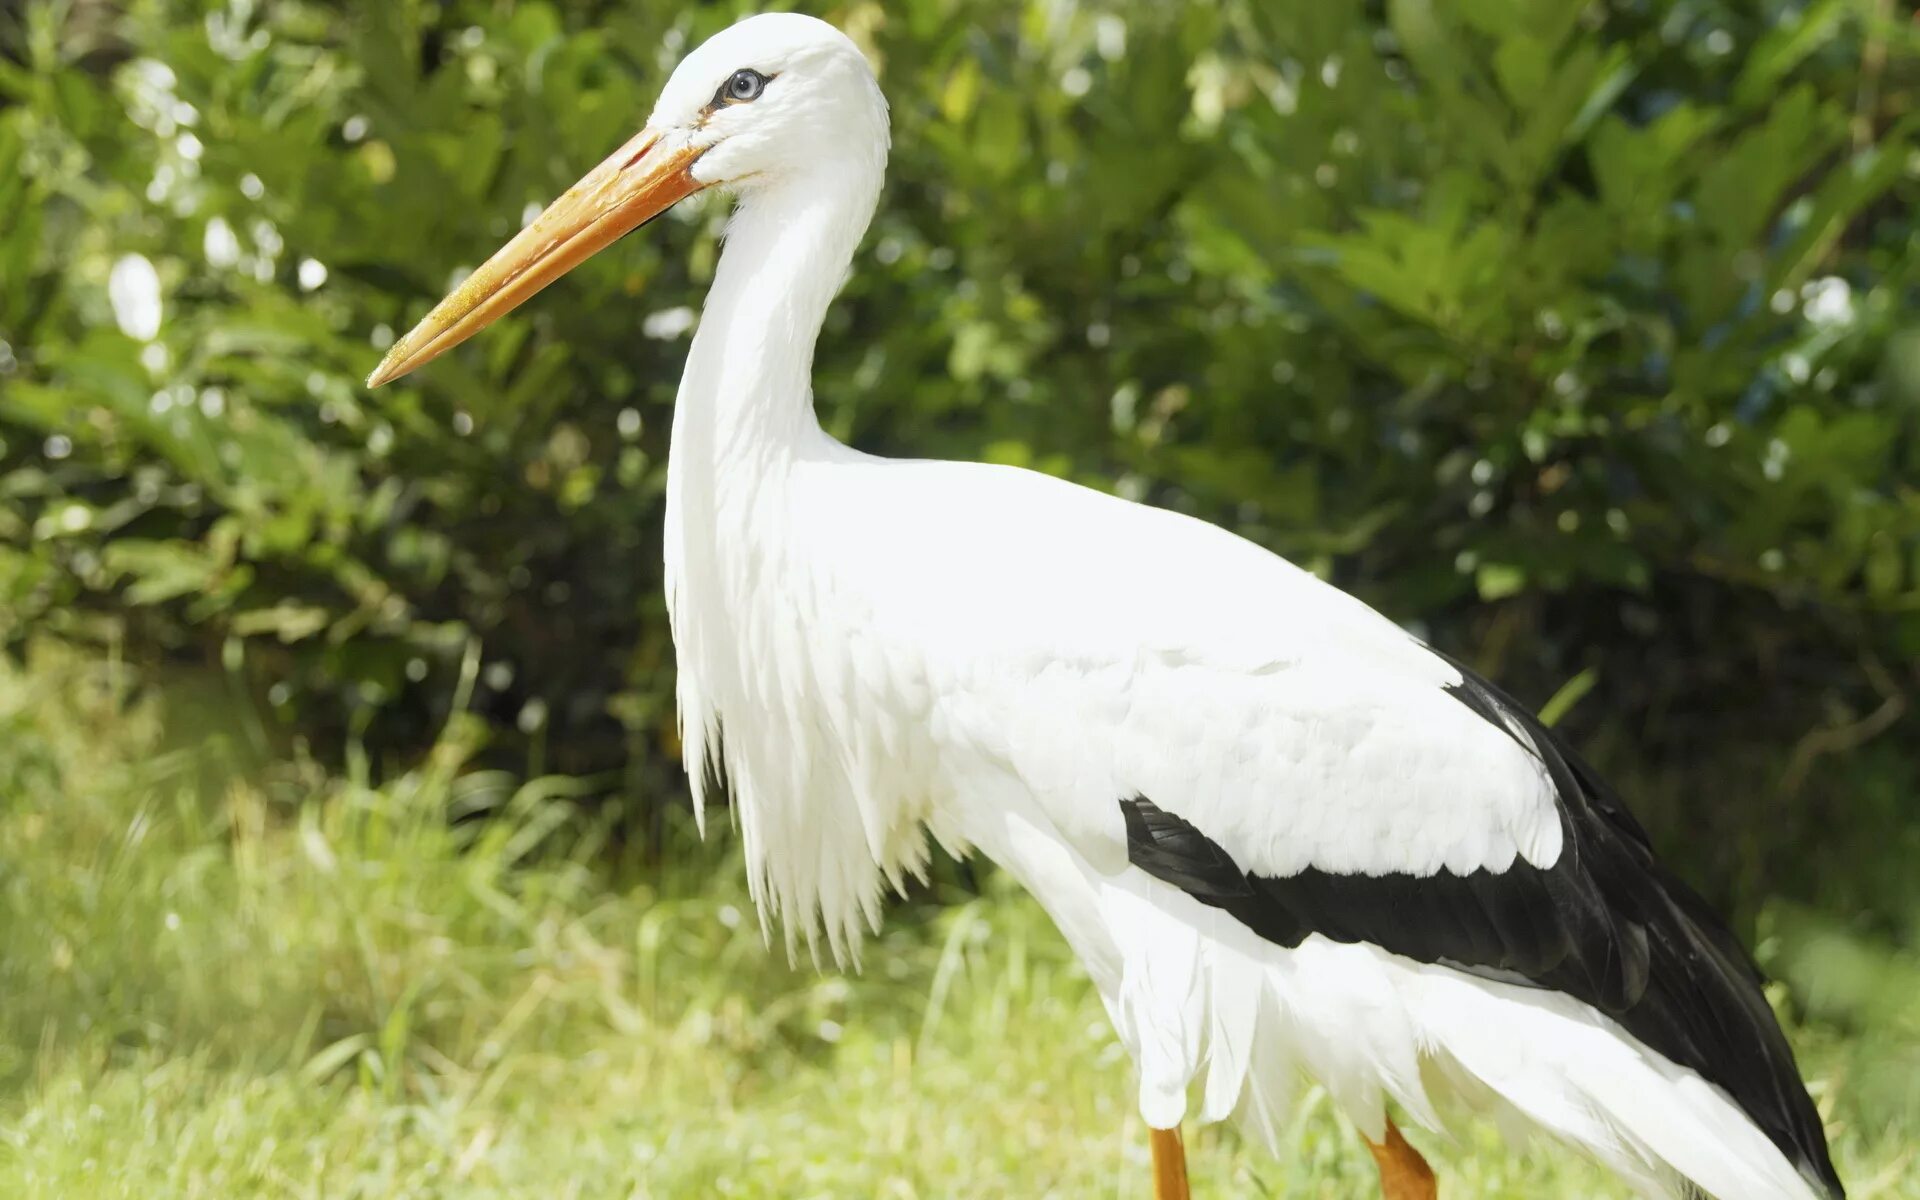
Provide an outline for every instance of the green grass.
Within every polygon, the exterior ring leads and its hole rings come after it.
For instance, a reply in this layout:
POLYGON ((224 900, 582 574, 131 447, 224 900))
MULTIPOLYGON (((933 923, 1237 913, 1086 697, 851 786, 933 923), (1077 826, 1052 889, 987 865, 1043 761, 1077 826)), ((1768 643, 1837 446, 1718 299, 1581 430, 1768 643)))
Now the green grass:
MULTIPOLYGON (((732 851, 676 837, 668 863, 619 865, 605 818, 575 805, 567 787, 463 770, 462 725, 420 769, 377 790, 292 759, 238 771, 222 737, 186 738, 122 668, 44 653, 31 669, 0 672, 0 1194, 9 1197, 447 1197, 1143 1197, 1147 1191, 1145 1133, 1132 1109, 1129 1072, 1087 982, 1035 906, 1000 884, 954 905, 901 907, 855 977, 790 968, 761 942, 732 851)), ((1214 1129, 1192 1138, 1197 1196, 1349 1197, 1371 1195, 1372 1167, 1355 1135, 1310 1092, 1277 1159, 1214 1129)), ((1872 1032, 1844 1038, 1825 1025, 1804 1038, 1856 1198, 1920 1196, 1897 1122, 1864 1116, 1847 1081, 1872 1032)), ((1475 1129, 1453 1144, 1424 1137, 1451 1197, 1620 1196, 1595 1170, 1548 1146, 1517 1155, 1475 1129)))

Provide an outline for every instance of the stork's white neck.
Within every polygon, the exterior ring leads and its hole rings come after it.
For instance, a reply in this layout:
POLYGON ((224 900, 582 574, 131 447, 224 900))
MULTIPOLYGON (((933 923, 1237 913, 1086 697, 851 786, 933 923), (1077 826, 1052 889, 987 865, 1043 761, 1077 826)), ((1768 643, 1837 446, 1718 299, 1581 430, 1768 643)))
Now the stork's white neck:
POLYGON ((812 408, 811 371, 814 348, 829 305, 846 276, 854 252, 870 220, 879 193, 879 171, 827 168, 744 194, 733 217, 677 398, 671 464, 687 471, 711 470, 715 475, 765 470, 769 456, 787 455, 813 442, 819 428, 812 408))
POLYGON ((871 163, 841 163, 747 193, 734 217, 677 398, 669 460, 665 546, 668 606, 678 662, 678 703, 685 761, 698 807, 713 772, 725 771, 745 845, 753 891, 763 914, 783 908, 811 934, 816 913, 841 951, 862 912, 871 912, 878 894, 858 815, 825 809, 850 803, 847 787, 816 774, 838 756, 813 747, 814 725, 778 698, 808 695, 837 645, 831 637, 795 638, 794 629, 819 625, 802 608, 822 591, 810 573, 823 568, 820 556, 795 551, 806 539, 790 503, 796 466, 850 453, 822 433, 813 412, 810 378, 815 341, 877 201, 884 158, 884 141, 871 163), (810 844, 825 831, 853 831, 851 842, 810 844), (859 871, 818 866, 838 862, 865 864, 859 871), (719 744, 721 726, 744 732, 719 744))

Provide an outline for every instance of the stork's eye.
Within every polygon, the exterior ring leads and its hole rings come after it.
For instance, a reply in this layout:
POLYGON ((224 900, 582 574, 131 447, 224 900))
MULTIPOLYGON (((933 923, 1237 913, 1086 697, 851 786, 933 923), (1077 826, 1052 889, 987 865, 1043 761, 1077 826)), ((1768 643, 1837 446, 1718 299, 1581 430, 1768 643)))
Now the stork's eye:
POLYGON ((743 68, 735 72, 722 86, 715 97, 715 105, 750 102, 760 97, 769 77, 749 68, 743 68))

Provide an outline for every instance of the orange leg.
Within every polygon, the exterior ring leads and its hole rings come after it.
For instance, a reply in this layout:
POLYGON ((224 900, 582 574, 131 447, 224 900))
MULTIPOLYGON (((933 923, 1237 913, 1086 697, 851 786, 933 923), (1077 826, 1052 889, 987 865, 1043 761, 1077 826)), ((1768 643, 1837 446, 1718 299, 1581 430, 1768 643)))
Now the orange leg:
POLYGON ((1190 1200, 1190 1196, 1183 1140, 1178 1127, 1168 1130, 1150 1129, 1154 1183, 1154 1200, 1190 1200))
POLYGON ((1384 1143, 1367 1142, 1379 1169, 1383 1194, 1386 1200, 1437 1200, 1437 1185, 1432 1170, 1422 1156, 1404 1138, 1390 1118, 1387 1123, 1384 1143))

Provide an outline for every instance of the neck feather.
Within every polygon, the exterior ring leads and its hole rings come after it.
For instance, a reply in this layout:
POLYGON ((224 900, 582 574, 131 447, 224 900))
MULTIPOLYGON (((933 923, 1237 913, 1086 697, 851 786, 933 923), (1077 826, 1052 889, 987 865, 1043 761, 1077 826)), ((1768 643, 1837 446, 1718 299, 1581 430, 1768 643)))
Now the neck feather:
MULTIPOLYGON (((778 690, 769 672, 792 681, 814 668, 799 642, 777 635, 790 615, 780 601, 806 592, 792 574, 785 484, 796 461, 838 449, 821 432, 812 408, 810 377, 815 341, 876 204, 884 157, 865 164, 823 170, 747 193, 733 220, 676 401, 669 461, 665 539, 668 608, 678 660, 678 695, 683 751, 698 812, 711 778, 726 774, 746 841, 750 880, 763 914, 784 907, 812 936, 816 915, 840 952, 878 900, 869 862, 857 885, 830 887, 811 877, 792 877, 768 846, 787 843, 818 825, 859 828, 858 822, 809 819, 802 808, 775 802, 809 785, 775 751, 804 743, 804 730, 786 728, 770 698, 778 690), (753 738, 720 744, 721 716, 756 732, 753 738)), ((867 850, 857 841, 849 848, 797 856, 814 862, 867 850)))
MULTIPOLYGON (((789 454, 819 431, 812 407, 811 370, 815 344, 830 303, 839 289, 873 211, 879 188, 878 173, 824 170, 746 193, 734 214, 676 402, 673 451, 698 451, 713 471, 764 469, 769 455, 789 454)), ((682 456, 681 464, 692 469, 695 459, 682 456)))

